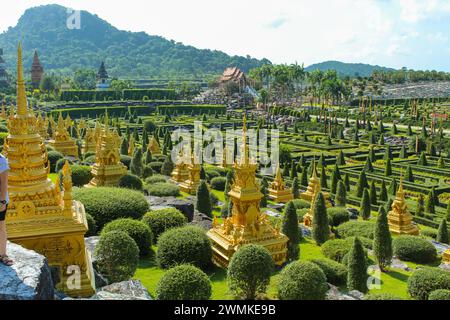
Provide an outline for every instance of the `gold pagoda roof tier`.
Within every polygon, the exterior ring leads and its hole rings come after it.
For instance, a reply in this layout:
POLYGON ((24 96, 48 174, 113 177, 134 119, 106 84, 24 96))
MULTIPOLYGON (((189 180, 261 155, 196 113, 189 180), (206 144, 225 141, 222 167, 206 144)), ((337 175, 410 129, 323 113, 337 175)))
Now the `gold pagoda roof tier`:
POLYGON ((413 224, 413 217, 408 210, 407 205, 405 199, 405 195, 403 185, 403 181, 401 180, 398 192, 394 201, 392 205, 392 209, 388 214, 388 218, 389 228, 391 233, 399 235, 419 235, 420 232, 417 226, 413 224))
POLYGON ((191 157, 191 162, 188 166, 187 168, 189 173, 189 178, 183 182, 179 184, 180 190, 183 192, 190 194, 196 194, 198 187, 200 183, 200 177, 201 167, 197 159, 194 155, 194 152, 191 157))
MULTIPOLYGON (((189 175, 188 164, 185 163, 182 159, 182 155, 180 154, 177 162, 175 165, 174 169, 171 174, 171 181, 177 184, 183 183, 184 182, 189 179, 189 175)), ((169 157, 171 156, 170 154, 169 157)))
POLYGON ((450 265, 450 249, 446 250, 443 254, 443 262, 445 263, 449 263, 450 265))
POLYGON ((23 246, 28 249, 37 251, 48 259, 50 265, 57 270, 60 281, 55 287, 73 297, 87 297, 95 293, 95 286, 92 265, 84 244, 84 234, 88 230, 84 207, 81 203, 73 200, 72 193, 72 180, 70 167, 67 161, 62 171, 62 181, 58 180, 54 185, 48 178, 49 167, 47 151, 38 130, 37 120, 33 112, 27 105, 23 74, 21 45, 18 52, 17 99, 17 113, 12 108, 8 121, 9 134, 5 141, 3 152, 9 160, 10 167, 8 188, 10 199, 7 216, 7 227, 10 240, 23 246), (78 266, 80 271, 81 288, 73 289, 68 286, 73 272, 68 267, 78 266), (60 185, 64 188, 62 192, 60 185))
POLYGON ((273 227, 268 220, 266 215, 261 213, 260 208, 260 202, 263 196, 256 180, 256 173, 257 165, 252 163, 249 157, 249 150, 247 144, 247 137, 246 118, 244 115, 243 137, 243 141, 241 149, 241 159, 233 165, 235 173, 234 183, 231 190, 228 194, 233 205, 231 217, 227 218, 222 225, 218 225, 215 220, 213 224, 213 228, 207 233, 212 242, 213 252, 213 259, 216 264, 227 267, 232 256, 242 245, 249 244, 258 244, 264 246, 269 250, 276 265, 282 265, 286 260, 288 239, 285 235, 281 234, 279 229, 273 227))
POLYGON ((269 189, 269 198, 274 201, 278 203, 286 203, 292 200, 293 200, 293 195, 290 189, 286 189, 286 187, 282 177, 280 166, 278 165, 276 172, 276 176, 269 189))

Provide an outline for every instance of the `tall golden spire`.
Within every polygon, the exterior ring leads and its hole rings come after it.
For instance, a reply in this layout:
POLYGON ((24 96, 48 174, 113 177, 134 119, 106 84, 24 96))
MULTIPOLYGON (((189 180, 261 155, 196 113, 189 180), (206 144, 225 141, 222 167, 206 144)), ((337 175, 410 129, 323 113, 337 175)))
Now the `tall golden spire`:
POLYGON ((22 45, 23 44, 19 43, 18 51, 17 72, 17 115, 21 116, 25 116, 27 113, 27 101, 26 96, 25 83, 23 74, 22 51, 22 45))
POLYGON ((249 149, 247 145, 247 124, 246 113, 244 113, 243 122, 242 136, 241 157, 240 165, 247 165, 250 163, 249 160, 249 149))

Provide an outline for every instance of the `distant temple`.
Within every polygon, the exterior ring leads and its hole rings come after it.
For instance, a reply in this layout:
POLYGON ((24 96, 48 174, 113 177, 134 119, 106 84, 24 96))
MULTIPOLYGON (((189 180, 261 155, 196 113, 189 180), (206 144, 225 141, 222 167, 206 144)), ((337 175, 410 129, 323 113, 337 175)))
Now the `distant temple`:
POLYGON ((32 85, 33 89, 39 89, 40 85, 42 79, 44 74, 44 70, 40 62, 39 57, 37 51, 35 51, 34 54, 33 62, 31 70, 31 75, 32 85))
POLYGON ((244 72, 239 69, 240 68, 234 67, 230 67, 224 70, 224 72, 220 79, 220 84, 222 85, 226 85, 230 83, 234 83, 238 85, 239 85, 240 88, 244 88, 248 85, 247 79, 244 72))
POLYGON ((5 62, 2 57, 3 53, 3 49, 0 48, 0 88, 3 87, 7 87, 9 83, 9 77, 7 72, 6 71, 5 62))
POLYGON ((98 90, 106 90, 110 88, 110 84, 109 77, 104 63, 102 60, 102 62, 97 75, 97 86, 96 86, 98 90))

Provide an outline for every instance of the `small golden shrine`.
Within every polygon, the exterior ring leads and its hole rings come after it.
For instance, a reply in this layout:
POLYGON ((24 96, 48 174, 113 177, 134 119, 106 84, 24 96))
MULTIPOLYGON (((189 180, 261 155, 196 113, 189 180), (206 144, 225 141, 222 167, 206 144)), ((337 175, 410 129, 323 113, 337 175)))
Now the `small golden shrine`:
MULTIPOLYGON (((313 165, 312 176, 310 179, 308 187, 306 192, 301 194, 300 197, 303 200, 310 202, 311 204, 310 210, 308 212, 304 217, 304 225, 311 228, 314 214, 314 209, 316 198, 319 192, 321 192, 321 188, 320 181, 317 175, 316 165, 314 161, 313 165)), ((332 207, 330 200, 329 202, 330 197, 328 193, 322 192, 323 196, 324 195, 327 207, 332 207)))
POLYGON ((217 264, 223 267, 227 267, 233 254, 242 246, 248 244, 255 244, 260 245, 268 249, 276 265, 279 266, 286 262, 288 238, 280 232, 280 228, 271 225, 266 214, 262 214, 260 210, 260 202, 263 195, 257 182, 255 176, 257 165, 250 163, 249 154, 249 149, 247 145, 247 137, 246 118, 244 117, 243 139, 241 159, 234 164, 235 178, 232 189, 228 194, 233 204, 232 214, 230 218, 225 219, 223 225, 218 225, 215 218, 212 229, 208 231, 208 236, 212 242, 213 256, 213 261, 217 264))
POLYGON ((160 147, 155 137, 153 136, 150 140, 148 144, 148 149, 151 153, 153 155, 160 155, 161 153, 160 147))
POLYGON ((132 157, 134 155, 135 147, 135 140, 133 136, 131 136, 129 140, 129 142, 128 155, 132 157))
POLYGON ((445 263, 449 263, 450 265, 450 249, 449 249, 443 253, 443 262, 445 263))
POLYGON ((7 227, 10 240, 43 255, 48 259, 49 265, 57 270, 60 282, 55 285, 60 290, 73 297, 88 297, 95 293, 95 285, 94 276, 89 254, 85 248, 84 235, 88 229, 84 205, 72 199, 72 179, 69 165, 67 161, 62 171, 62 184, 64 191, 60 190, 60 182, 53 184, 48 177, 49 171, 48 156, 45 145, 38 131, 37 120, 32 110, 27 107, 25 83, 23 76, 22 55, 21 45, 18 52, 17 99, 17 112, 11 111, 8 121, 9 134, 4 145, 4 154, 8 158, 10 167, 8 189, 10 197, 10 202, 7 215, 7 227))
POLYGON ((179 159, 175 165, 174 169, 171 175, 172 176, 171 181, 178 184, 183 182, 189 179, 189 175, 188 166, 182 159, 182 157, 180 153, 179 159))
POLYGON ((286 187, 282 177, 280 166, 278 165, 276 172, 276 176, 269 189, 269 198, 274 201, 278 203, 286 203, 292 200, 293 200, 293 195, 290 189, 286 189, 286 187))
POLYGON ((419 230, 417 226, 412 223, 413 217, 408 210, 407 205, 405 199, 405 195, 403 185, 403 179, 401 179, 399 188, 395 199, 392 205, 392 210, 388 214, 388 222, 391 233, 398 235, 419 235, 419 230))
POLYGON ((108 115, 105 116, 105 124, 98 138, 98 142, 96 146, 96 160, 91 171, 94 177, 89 184, 88 187, 110 186, 117 186, 119 179, 127 173, 127 168, 120 160, 120 155, 119 151, 121 139, 116 130, 111 130, 108 124, 108 115))
POLYGON ((60 112, 57 124, 53 139, 47 143, 57 151, 61 152, 64 156, 71 156, 78 159, 78 147, 76 144, 75 140, 70 137, 68 130, 71 125, 71 120, 69 116, 64 120, 60 112))
POLYGON ((0 118, 5 119, 7 118, 7 114, 6 109, 4 102, 4 101, 3 99, 2 106, 0 114, 0 118))
POLYGON ((39 113, 37 119, 37 121, 36 125, 40 135, 44 141, 45 140, 48 138, 48 122, 49 124, 47 117, 42 117, 41 113, 39 113))
POLYGON ((85 134, 83 138, 82 149, 83 154, 85 154, 89 152, 96 152, 97 144, 97 138, 96 134, 95 129, 88 126, 87 125, 85 132, 85 134))
POLYGON ((188 166, 187 168, 189 173, 189 178, 185 181, 179 184, 180 190, 183 192, 190 194, 196 194, 198 187, 200 183, 200 175, 201 167, 193 153, 191 157, 191 162, 188 166))

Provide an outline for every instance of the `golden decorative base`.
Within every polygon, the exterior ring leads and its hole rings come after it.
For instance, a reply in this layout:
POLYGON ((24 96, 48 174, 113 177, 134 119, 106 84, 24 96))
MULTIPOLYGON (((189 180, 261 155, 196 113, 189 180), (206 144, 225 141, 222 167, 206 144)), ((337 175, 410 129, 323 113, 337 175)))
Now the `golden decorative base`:
POLYGON ((212 243, 213 255, 213 262, 222 267, 227 268, 230 261, 234 253, 242 246, 248 244, 253 244, 260 245, 268 249, 272 256, 273 260, 277 266, 281 266, 286 262, 287 254, 287 246, 288 238, 283 234, 274 232, 273 228, 268 225, 263 225, 260 236, 254 236, 248 228, 242 233, 239 234, 239 238, 231 234, 227 235, 221 227, 211 229, 207 234, 212 243))
POLYGON ((49 146, 53 147, 56 151, 60 152, 65 156, 71 156, 75 158, 78 158, 78 148, 74 140, 65 141, 61 142, 60 141, 50 140, 48 143, 49 146))
MULTIPOLYGON (((74 201, 72 209, 72 216, 51 214, 47 215, 43 214, 38 218, 30 220, 9 219, 7 226, 9 239, 13 242, 18 244, 30 250, 33 250, 45 256, 48 260, 50 266, 57 268, 59 275, 59 281, 56 285, 57 289, 62 291, 72 297, 89 297, 95 294, 95 279, 90 256, 86 249, 84 239, 84 234, 88 230, 84 208, 81 203, 74 201)), ((8 216, 14 216, 18 215, 17 210, 9 210, 8 216)))
POLYGON ((181 191, 192 195, 195 195, 197 192, 198 187, 200 183, 198 180, 198 182, 194 182, 190 180, 188 180, 179 184, 179 187, 181 191))
POLYGON ((92 173, 94 177, 86 187, 112 187, 117 186, 119 181, 127 172, 126 166, 120 164, 114 165, 104 166, 96 164, 92 167, 92 173))
POLYGON ((448 250, 444 252, 443 257, 443 259, 442 259, 444 263, 450 263, 450 249, 448 249, 448 250))
POLYGON ((412 235, 419 236, 420 232, 418 227, 412 223, 412 216, 407 212, 402 213, 398 214, 397 212, 391 211, 388 215, 388 219, 389 229, 392 234, 399 235, 412 235))
POLYGON ((291 190, 283 190, 281 191, 277 190, 269 189, 269 199, 275 202, 280 203, 287 203, 293 200, 294 199, 291 190))
POLYGON ((178 170, 176 167, 175 169, 172 173, 172 178, 169 180, 172 181, 174 183, 179 184, 183 183, 187 180, 189 179, 189 171, 185 170, 178 170))

